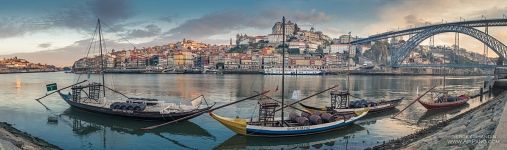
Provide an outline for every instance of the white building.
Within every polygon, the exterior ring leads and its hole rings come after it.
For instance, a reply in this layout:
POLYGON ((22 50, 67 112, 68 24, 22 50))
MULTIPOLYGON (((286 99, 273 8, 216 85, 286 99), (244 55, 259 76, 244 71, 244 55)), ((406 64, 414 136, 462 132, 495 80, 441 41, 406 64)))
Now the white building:
POLYGON ((348 51, 349 47, 349 45, 347 44, 333 44, 329 46, 329 51, 327 52, 332 53, 338 53, 342 54, 347 51, 348 51))

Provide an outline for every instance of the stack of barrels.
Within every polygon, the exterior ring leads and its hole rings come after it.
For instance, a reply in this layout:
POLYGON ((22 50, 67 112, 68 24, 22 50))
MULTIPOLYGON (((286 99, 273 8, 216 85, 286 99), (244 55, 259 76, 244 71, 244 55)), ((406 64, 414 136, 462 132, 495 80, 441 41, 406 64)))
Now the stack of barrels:
POLYGON ((299 114, 295 112, 291 112, 290 114, 289 112, 289 118, 290 120, 295 122, 299 125, 301 126, 314 125, 325 123, 333 122, 335 121, 335 117, 332 115, 326 112, 315 112, 313 113, 303 112, 300 114, 299 114))
POLYGON ((146 108, 146 105, 142 103, 135 103, 119 102, 115 102, 110 105, 110 107, 111 109, 124 110, 142 111, 146 108))

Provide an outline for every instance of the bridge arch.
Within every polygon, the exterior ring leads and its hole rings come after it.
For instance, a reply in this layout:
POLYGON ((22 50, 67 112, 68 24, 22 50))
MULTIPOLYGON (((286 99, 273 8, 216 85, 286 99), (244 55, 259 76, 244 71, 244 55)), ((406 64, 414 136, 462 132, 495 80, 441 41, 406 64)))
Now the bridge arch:
POLYGON ((490 48, 499 56, 499 60, 497 63, 501 65, 504 59, 507 55, 507 48, 504 44, 493 37, 479 30, 469 27, 460 26, 452 25, 440 25, 442 26, 437 26, 426 29, 416 34, 406 41, 406 43, 401 46, 391 59, 391 66, 395 67, 400 65, 400 64, 410 53, 413 50, 422 42, 426 39, 434 35, 442 33, 451 32, 455 32, 465 34, 474 38, 486 44, 490 48))

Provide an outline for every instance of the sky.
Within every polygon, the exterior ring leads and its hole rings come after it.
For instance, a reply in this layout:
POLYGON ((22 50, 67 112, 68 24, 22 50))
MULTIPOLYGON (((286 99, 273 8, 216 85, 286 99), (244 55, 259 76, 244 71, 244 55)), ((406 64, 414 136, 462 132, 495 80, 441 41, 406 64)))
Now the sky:
MULTIPOLYGON (((303 29, 313 27, 331 37, 336 37, 349 32, 360 37, 364 37, 374 34, 431 23, 458 21, 461 17, 466 20, 479 19, 483 16, 487 18, 501 18, 507 15, 507 1, 501 0, 362 0, 234 0, 151 0, 147 1, 121 0, 84 0, 80 1, 58 0, 0 0, 0 58, 16 56, 32 61, 60 66, 72 65, 74 61, 85 55, 89 45, 89 41, 94 30, 97 18, 101 19, 108 49, 131 49, 135 47, 145 47, 165 44, 186 38, 213 44, 226 44, 239 33, 251 35, 265 35, 269 34, 274 23, 281 20, 282 16, 300 25, 303 29)), ((482 52, 483 44, 470 37, 460 35, 460 47, 466 48, 472 51, 482 52)), ((488 29, 491 35, 507 43, 507 27, 496 27, 488 29)), ((454 42, 454 34, 443 34, 436 36, 436 43, 450 45, 454 42)), ((492 51, 489 55, 495 57, 492 51)))

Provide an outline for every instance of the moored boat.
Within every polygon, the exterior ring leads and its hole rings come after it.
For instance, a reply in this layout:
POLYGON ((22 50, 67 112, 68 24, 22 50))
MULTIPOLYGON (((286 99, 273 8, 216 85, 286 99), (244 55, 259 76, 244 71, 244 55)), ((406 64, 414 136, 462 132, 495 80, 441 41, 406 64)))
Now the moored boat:
MULTIPOLYGON (((398 106, 400 102, 404 99, 404 97, 400 97, 402 98, 393 99, 385 101, 386 100, 380 100, 379 102, 373 101, 367 101, 364 104, 366 105, 351 105, 350 104, 348 108, 339 108, 333 109, 329 107, 317 107, 311 106, 301 103, 300 104, 302 107, 311 112, 318 111, 323 112, 327 112, 335 114, 351 114, 364 108, 369 108, 369 113, 381 112, 387 110, 393 109, 397 106, 398 106)), ((357 101, 364 101, 366 100, 354 100, 357 101)), ((355 101, 351 101, 352 104, 355 101)))
MULTIPOLYGON (((443 85, 442 89, 438 90, 435 90, 431 91, 432 95, 431 94, 431 99, 428 101, 421 101, 420 99, 416 100, 427 109, 431 110, 438 109, 442 109, 456 107, 461 106, 467 104, 467 103, 470 98, 468 95, 464 94, 458 96, 454 96, 448 93, 451 91, 447 90, 446 89, 446 74, 444 74, 443 77, 443 85)), ((444 59, 445 57, 445 52, 444 54, 444 59)))
POLYGON ((423 101, 419 100, 418 102, 426 108, 431 110, 434 109, 442 109, 456 107, 461 106, 467 104, 467 102, 470 98, 470 97, 466 95, 454 96, 445 95, 437 98, 437 100, 431 101, 423 101))
POLYGON ((395 108, 404 98, 404 97, 388 100, 373 101, 369 101, 362 99, 358 100, 350 101, 349 100, 350 93, 346 91, 333 91, 329 94, 331 94, 331 105, 327 107, 317 107, 308 105, 301 103, 300 104, 303 108, 311 112, 327 112, 333 114, 352 114, 365 108, 369 108, 369 112, 371 113, 375 112, 379 112, 395 108))
POLYGON ((168 120, 166 121, 177 120, 182 118, 191 119, 187 116, 197 117, 195 114, 200 114, 211 109, 214 105, 209 105, 203 95, 197 97, 189 101, 192 105, 185 105, 168 102, 150 98, 138 98, 130 97, 105 85, 104 66, 105 65, 103 51, 102 47, 103 43, 102 37, 100 20, 98 20, 96 30, 98 37, 98 41, 93 40, 97 37, 93 37, 90 43, 94 43, 98 42, 100 53, 100 63, 101 83, 95 82, 91 82, 87 80, 80 81, 78 77, 77 83, 76 83, 61 89, 57 89, 57 84, 55 83, 46 85, 48 92, 53 91, 53 92, 37 99, 35 99, 48 109, 45 105, 40 102, 41 99, 54 93, 58 93, 62 99, 72 107, 98 113, 126 117, 145 120, 168 120), (70 88, 71 90, 68 94, 61 92, 64 90, 70 88), (207 106, 202 106, 204 100, 207 106))
MULTIPOLYGON (((275 99, 263 94, 262 95, 258 102, 259 109, 257 119, 253 119, 253 117, 248 121, 239 117, 233 118, 222 117, 212 111, 208 112, 210 116, 226 127, 238 134, 246 136, 261 136, 270 137, 293 136, 297 136, 321 133, 339 129, 353 124, 353 123, 367 114, 369 110, 368 108, 364 108, 352 114, 348 114, 338 115, 326 113, 321 113, 317 112, 313 113, 308 112, 295 107, 293 105, 330 90, 337 88, 338 84, 329 88, 296 101, 289 104, 284 104, 285 74, 285 63, 283 61, 281 71, 282 79, 281 86, 281 102, 275 99), (288 118, 285 117, 284 110, 287 107, 291 107, 302 112, 300 114, 293 112, 289 113, 288 118), (280 111, 280 118, 274 118, 278 111, 280 111)), ((285 58, 285 48, 282 48, 282 58, 285 58)), ((285 17, 282 18, 282 27, 285 27, 285 17)), ((299 98, 298 92, 293 97, 294 99, 299 98)), ((285 37, 285 28, 283 28, 282 37, 285 37)), ((285 38, 283 38, 282 45, 285 45, 285 38)))
POLYGON ((338 117, 335 121, 331 121, 326 123, 310 125, 301 125, 295 120, 290 119, 285 122, 288 125, 282 126, 280 122, 275 123, 271 126, 262 125, 261 122, 257 122, 247 121, 246 119, 234 118, 229 118, 220 116, 212 112, 209 113, 214 119, 218 121, 222 124, 236 133, 241 135, 250 136, 263 136, 270 137, 291 136, 295 136, 315 134, 330 131, 339 129, 350 125, 368 113, 368 108, 358 111, 353 114, 345 115, 338 117))
POLYGON ((208 110, 214 105, 201 107, 202 102, 200 101, 199 97, 192 101, 193 105, 179 105, 155 99, 139 98, 125 98, 122 100, 114 100, 103 97, 99 97, 102 85, 98 83, 90 83, 86 85, 75 85, 71 87, 73 93, 65 94, 60 91, 57 91, 62 99, 68 104, 73 107, 92 112, 111 115, 133 118, 143 120, 166 120, 168 121, 177 119, 194 114, 208 110), (89 91, 89 96, 81 95, 82 91, 89 91), (95 97, 90 95, 98 95, 95 97))
POLYGON ((263 70, 263 74, 268 75, 283 75, 281 74, 288 75, 319 75, 323 74, 323 71, 318 69, 306 68, 294 68, 290 69, 274 68, 268 68, 270 69, 265 69, 263 70))

